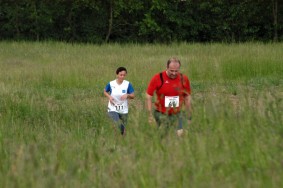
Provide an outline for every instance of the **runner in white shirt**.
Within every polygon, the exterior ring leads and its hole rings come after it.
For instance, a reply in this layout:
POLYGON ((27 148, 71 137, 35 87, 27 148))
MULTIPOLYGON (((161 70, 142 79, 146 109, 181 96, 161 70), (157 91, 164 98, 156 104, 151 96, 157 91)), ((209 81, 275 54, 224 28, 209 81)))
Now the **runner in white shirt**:
POLYGON ((134 94, 134 89, 132 85, 129 81, 125 80, 124 80, 127 74, 127 71, 125 67, 119 67, 116 71, 116 79, 112 81, 109 82, 104 89, 104 95, 109 99, 108 106, 108 114, 114 121, 116 125, 119 129, 122 135, 125 133, 125 127, 127 123, 127 119, 129 107, 128 104, 128 99, 132 99, 135 97, 134 94))

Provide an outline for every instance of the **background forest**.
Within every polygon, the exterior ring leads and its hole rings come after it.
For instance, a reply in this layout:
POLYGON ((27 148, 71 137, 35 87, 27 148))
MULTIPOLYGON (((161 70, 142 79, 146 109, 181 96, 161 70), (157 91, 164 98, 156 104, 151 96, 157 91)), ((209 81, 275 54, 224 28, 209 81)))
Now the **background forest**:
POLYGON ((54 40, 69 42, 86 42, 99 44, 106 42, 162 43, 179 42, 235 42, 258 41, 268 42, 271 41, 282 41, 283 37, 283 0, 277 0, 172 0, 66 0, 0 0, 0 40, 29 40, 33 41, 54 40))

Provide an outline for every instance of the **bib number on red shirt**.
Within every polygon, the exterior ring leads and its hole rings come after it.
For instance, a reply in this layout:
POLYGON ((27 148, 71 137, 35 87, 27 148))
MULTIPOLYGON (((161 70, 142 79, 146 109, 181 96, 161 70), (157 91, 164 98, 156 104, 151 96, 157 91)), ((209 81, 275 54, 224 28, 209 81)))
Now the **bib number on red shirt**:
POLYGON ((174 108, 175 107, 179 107, 179 96, 165 96, 165 107, 169 107, 174 108))

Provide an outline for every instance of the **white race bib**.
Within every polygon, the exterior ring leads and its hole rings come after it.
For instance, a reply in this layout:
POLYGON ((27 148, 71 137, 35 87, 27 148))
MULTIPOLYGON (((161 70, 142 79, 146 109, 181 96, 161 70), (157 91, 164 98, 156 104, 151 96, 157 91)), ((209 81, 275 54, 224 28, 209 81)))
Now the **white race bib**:
POLYGON ((115 104, 114 106, 117 112, 123 111, 125 107, 124 108, 124 103, 120 104, 115 104))
POLYGON ((165 107, 179 107, 179 96, 165 96, 165 107))

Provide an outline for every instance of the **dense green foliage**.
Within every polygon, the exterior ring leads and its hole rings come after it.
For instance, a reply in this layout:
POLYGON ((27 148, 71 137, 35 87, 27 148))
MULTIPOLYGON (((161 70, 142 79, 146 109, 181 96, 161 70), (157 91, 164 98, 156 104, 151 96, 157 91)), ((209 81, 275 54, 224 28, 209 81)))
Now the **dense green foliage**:
POLYGON ((282 166, 283 150, 283 84, 282 43, 265 44, 259 43, 229 44, 188 44, 184 43, 167 45, 106 44, 102 45, 80 44, 71 44, 52 42, 0 42, 0 187, 19 187, 23 188, 40 187, 69 187, 144 188, 169 187, 176 188, 193 187, 209 187, 216 188, 239 187, 244 188, 257 187, 283 187, 283 170, 282 166), (145 101, 144 93, 148 83, 153 74, 165 69, 167 59, 172 55, 179 57, 182 63, 181 72, 189 76, 192 86, 193 119, 190 126, 184 125, 186 133, 183 137, 177 137, 173 130, 161 139, 157 128, 149 126, 144 105, 145 101), (130 101, 129 121, 125 137, 116 134, 106 114, 107 98, 101 93, 107 83, 115 78, 115 69, 120 66, 125 66, 128 70, 127 80, 131 81, 135 89, 136 99, 130 101))
POLYGON ((159 42, 166 43, 183 41, 190 42, 206 42, 217 41, 232 42, 255 41, 275 41, 282 40, 283 36, 283 4, 281 0, 238 0, 234 1, 226 0, 214 0, 216 1, 204 0, 200 1, 194 0, 108 0, 0 0, 0 40, 14 39, 23 40, 55 40, 71 42, 88 42, 92 43, 115 42, 159 42))

